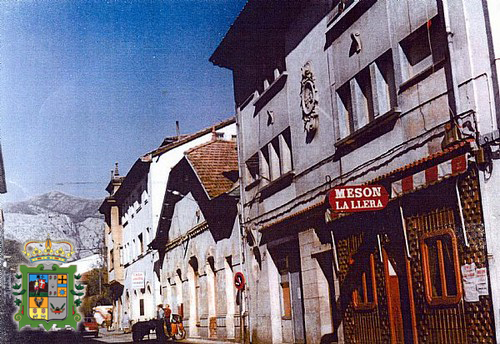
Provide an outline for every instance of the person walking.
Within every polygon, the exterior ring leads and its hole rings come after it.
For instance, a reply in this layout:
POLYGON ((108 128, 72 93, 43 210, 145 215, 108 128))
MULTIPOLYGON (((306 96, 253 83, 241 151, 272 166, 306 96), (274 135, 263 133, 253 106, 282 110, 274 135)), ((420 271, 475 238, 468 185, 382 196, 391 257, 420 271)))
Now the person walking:
POLYGON ((171 336, 171 316, 172 312, 169 305, 167 304, 164 310, 164 316, 166 328, 167 334, 170 338, 171 336))
POLYGON ((165 340, 166 338, 164 329, 165 315, 162 304, 157 305, 157 314, 156 333, 157 339, 161 340, 165 340))
POLYGON ((129 333, 130 324, 130 320, 129 316, 125 310, 123 317, 122 318, 122 325, 124 333, 129 333))

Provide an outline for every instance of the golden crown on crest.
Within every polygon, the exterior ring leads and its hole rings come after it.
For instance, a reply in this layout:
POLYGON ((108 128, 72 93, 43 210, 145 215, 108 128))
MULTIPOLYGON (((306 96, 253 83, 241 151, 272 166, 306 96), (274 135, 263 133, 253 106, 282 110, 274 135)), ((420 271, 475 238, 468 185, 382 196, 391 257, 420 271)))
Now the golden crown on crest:
POLYGON ((46 241, 31 241, 27 242, 24 246, 23 254, 30 259, 31 262, 39 262, 49 260, 63 263, 75 253, 73 246, 70 242, 66 241, 52 241, 48 234, 46 241))

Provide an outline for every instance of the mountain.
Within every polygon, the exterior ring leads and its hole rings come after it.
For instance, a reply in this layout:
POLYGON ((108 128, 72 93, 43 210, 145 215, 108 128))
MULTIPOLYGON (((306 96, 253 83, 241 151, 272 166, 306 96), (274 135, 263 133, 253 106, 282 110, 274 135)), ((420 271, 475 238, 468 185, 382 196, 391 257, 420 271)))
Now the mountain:
POLYGON ((68 239, 75 245, 75 258, 82 258, 98 252, 104 242, 103 217, 98 211, 101 200, 86 199, 68 195, 57 191, 53 191, 30 199, 25 201, 8 203, 4 204, 5 228, 5 237, 23 243, 29 240, 46 240, 48 233, 53 241, 68 239))

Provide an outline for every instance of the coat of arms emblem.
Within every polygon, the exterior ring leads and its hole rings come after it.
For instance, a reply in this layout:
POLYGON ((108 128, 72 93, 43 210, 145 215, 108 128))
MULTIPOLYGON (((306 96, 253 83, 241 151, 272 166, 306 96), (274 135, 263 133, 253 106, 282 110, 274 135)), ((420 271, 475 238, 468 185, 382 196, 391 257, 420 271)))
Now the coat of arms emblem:
MULTIPOLYGON (((54 326, 62 328, 68 325, 76 329, 81 317, 77 310, 82 301, 78 298, 83 296, 84 285, 74 283, 82 277, 76 274, 76 266, 61 267, 54 263, 51 267, 40 264, 35 267, 30 267, 23 265, 19 266, 20 274, 15 274, 16 280, 13 286, 14 301, 19 308, 14 318, 19 324, 19 328, 29 325, 33 327, 39 327, 40 323, 47 331, 54 326)), ((40 263, 44 261, 66 262, 74 253, 72 244, 66 241, 53 241, 48 238, 45 242, 29 241, 24 247, 23 253, 33 262, 40 263)))

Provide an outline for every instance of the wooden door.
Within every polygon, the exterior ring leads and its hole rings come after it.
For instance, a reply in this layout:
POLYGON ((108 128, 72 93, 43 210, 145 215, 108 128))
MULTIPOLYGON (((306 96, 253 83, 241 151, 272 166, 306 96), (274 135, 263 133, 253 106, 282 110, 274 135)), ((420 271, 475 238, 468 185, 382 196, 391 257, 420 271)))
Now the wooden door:
POLYGON ((385 272, 387 297, 388 303, 388 309, 391 334, 391 344, 397 344, 404 343, 404 329, 401 305, 401 300, 399 284, 399 278, 389 259, 385 250, 383 250, 383 255, 385 272))

